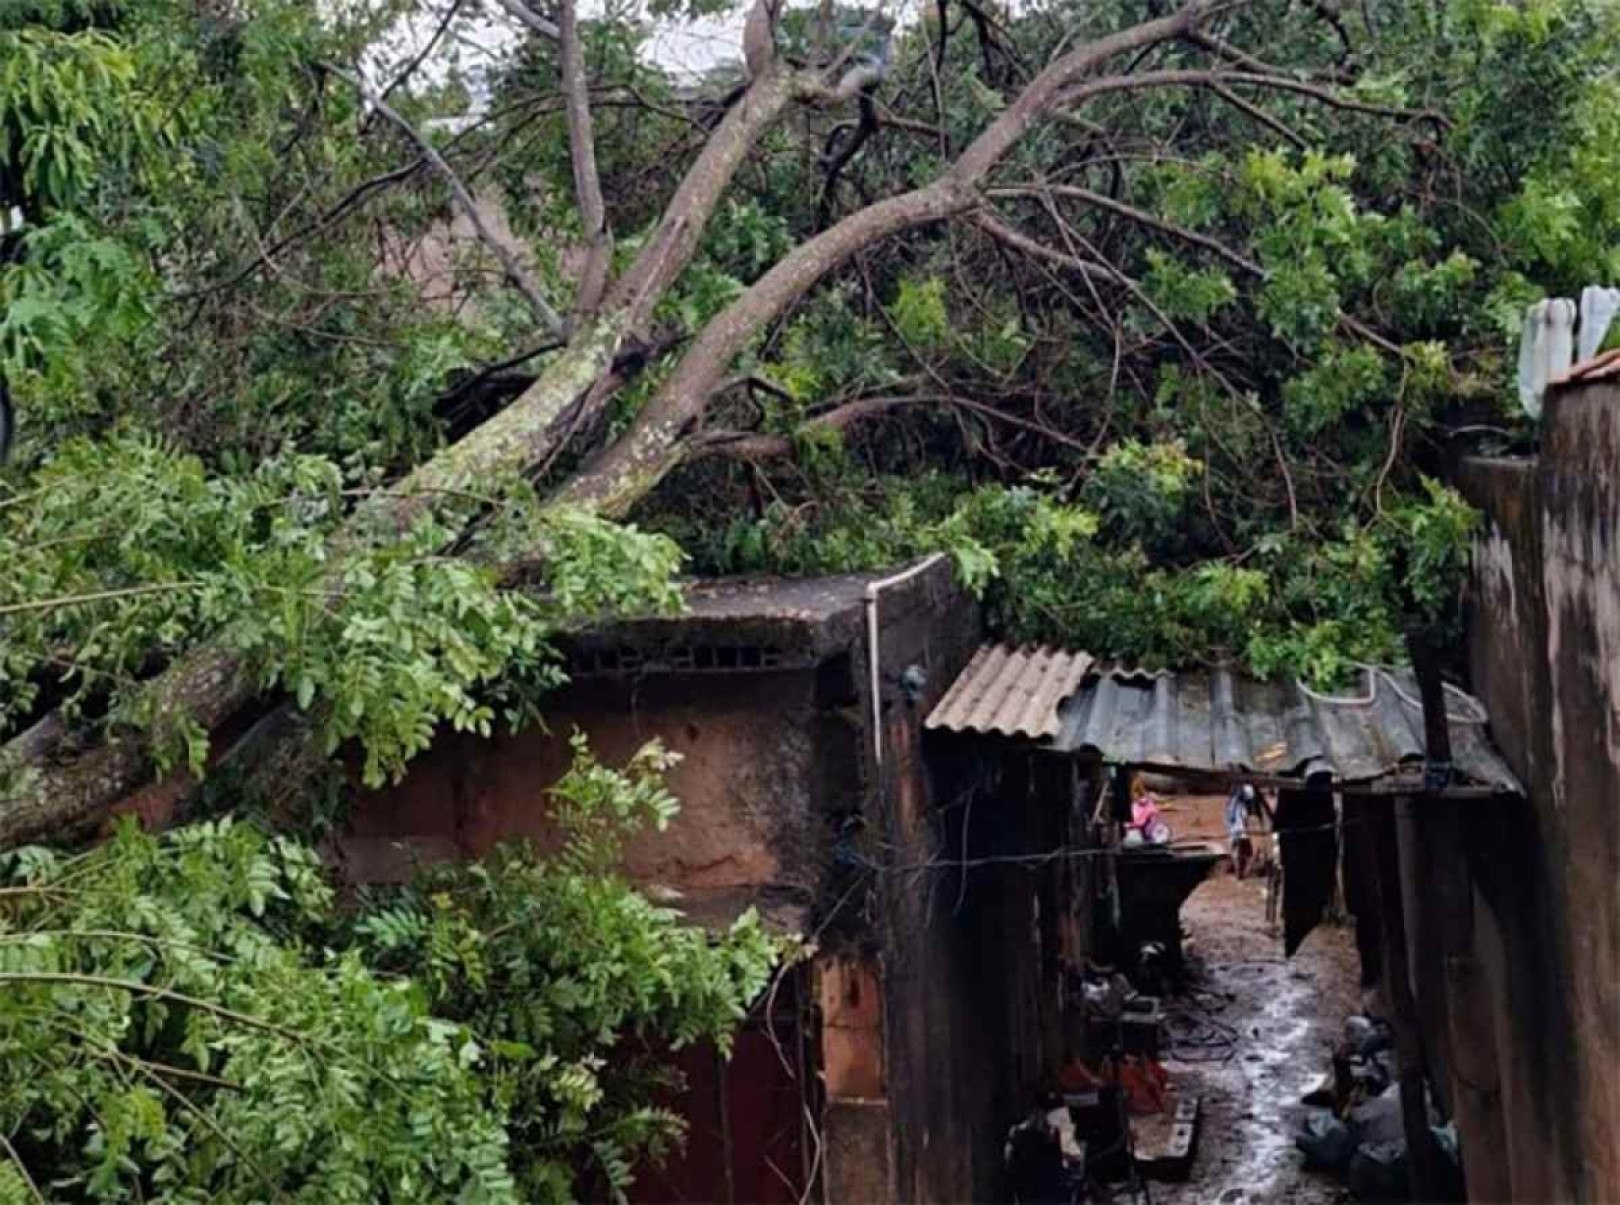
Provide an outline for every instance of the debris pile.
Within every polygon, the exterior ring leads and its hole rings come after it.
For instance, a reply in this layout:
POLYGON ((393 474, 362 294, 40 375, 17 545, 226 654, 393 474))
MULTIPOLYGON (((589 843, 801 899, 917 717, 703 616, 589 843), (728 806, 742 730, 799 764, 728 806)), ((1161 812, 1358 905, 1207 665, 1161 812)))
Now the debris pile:
POLYGON ((1055 1088, 1008 1135, 1004 1152, 1013 1198, 1020 1203, 1051 1200, 1112 1199, 1122 1190, 1133 1198, 1147 1196, 1143 1180, 1185 1180, 1190 1173, 1197 1137, 1199 1098, 1178 1091, 1160 1061, 1165 1015, 1159 997, 1140 993, 1126 976, 1108 967, 1090 967, 1080 986, 1087 1058, 1070 1058, 1063 1068, 1055 1088))
MULTIPOLYGON (((1408 1200, 1407 1133, 1394 1067, 1393 1033, 1386 1021, 1366 1016, 1352 1016, 1347 1020, 1342 1038, 1332 1054, 1331 1070, 1321 1084, 1301 1099, 1315 1109, 1294 1141, 1310 1168, 1335 1173, 1358 1201, 1371 1203, 1398 1202, 1408 1200)), ((1446 1200, 1464 1200, 1455 1126, 1427 1118, 1429 1133, 1452 1182, 1446 1200)))

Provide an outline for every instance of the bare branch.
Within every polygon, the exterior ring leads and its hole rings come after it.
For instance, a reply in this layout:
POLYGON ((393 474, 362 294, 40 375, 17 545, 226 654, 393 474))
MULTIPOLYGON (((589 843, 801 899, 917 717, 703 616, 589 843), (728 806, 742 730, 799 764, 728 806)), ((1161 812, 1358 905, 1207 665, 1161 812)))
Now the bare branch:
MULTIPOLYGON (((1277 75, 1285 74, 1283 70, 1250 54, 1211 34, 1201 28, 1186 35, 1188 41, 1205 49, 1240 68, 1261 73, 1277 75)), ((1351 83, 1354 79, 1353 74, 1342 69, 1333 69, 1325 72, 1307 73, 1307 78, 1322 78, 1330 82, 1351 83)))
POLYGON ((991 213, 983 212, 974 217, 975 224, 987 234, 1012 249, 1029 256, 1080 274, 1086 278, 1121 284, 1125 283, 1125 278, 1114 269, 1093 261, 1085 260, 1049 246, 1019 231, 991 213))
POLYGON ((818 228, 825 225, 835 202, 838 184, 843 172, 878 129, 880 125, 871 96, 863 92, 859 102, 859 118, 852 128, 846 123, 838 126, 829 134, 826 151, 823 157, 825 173, 816 221, 818 228), (841 136, 847 129, 848 138, 841 136))
POLYGON ((1186 228, 1109 196, 1080 186, 1038 183, 989 190, 989 196, 1047 194, 1081 201, 1089 205, 1109 211, 1137 223, 1210 251, 1250 275, 1263 278, 1266 274, 1262 267, 1215 238, 1186 228))
MULTIPOLYGON (((1058 444, 1091 454, 1087 443, 1043 424, 1026 419, 986 402, 950 393, 870 397, 853 400, 809 419, 798 428, 801 435, 820 430, 846 430, 857 423, 901 408, 918 407, 951 408, 966 410, 990 420, 1031 432, 1058 444)), ((793 436, 719 431, 694 435, 686 442, 682 460, 717 455, 740 459, 761 460, 792 455, 795 445, 793 436)))
POLYGON ((545 299, 537 282, 511 250, 490 230, 471 193, 427 137, 384 101, 375 95, 363 79, 332 64, 324 64, 326 69, 359 90, 369 103, 413 142, 429 165, 446 183, 457 206, 468 220, 480 240, 496 259, 508 279, 524 297, 536 318, 549 333, 561 337, 565 331, 563 319, 545 299))
POLYGON ((1233 107, 1248 115, 1253 120, 1278 134, 1297 149, 1303 150, 1308 144, 1306 139, 1282 121, 1220 84, 1212 84, 1211 89, 1214 93, 1233 107))
MULTIPOLYGON (((412 77, 442 39, 466 0, 451 0, 437 27, 406 66, 379 93, 378 100, 385 102, 412 77)), ((370 120, 369 116, 364 128, 369 129, 370 120)))
POLYGON ((587 78, 578 26, 576 0, 561 0, 559 23, 561 73, 570 143, 571 167, 582 226, 587 240, 587 256, 578 287, 574 309, 576 321, 594 314, 604 295, 612 253, 612 240, 608 228, 597 163, 587 78))
POLYGON ((1430 122, 1443 129, 1450 128, 1452 123, 1446 116, 1431 110, 1414 110, 1362 101, 1335 90, 1284 75, 1252 72, 1227 72, 1220 77, 1224 82, 1247 85, 1294 93, 1311 98, 1336 109, 1397 120, 1430 122))

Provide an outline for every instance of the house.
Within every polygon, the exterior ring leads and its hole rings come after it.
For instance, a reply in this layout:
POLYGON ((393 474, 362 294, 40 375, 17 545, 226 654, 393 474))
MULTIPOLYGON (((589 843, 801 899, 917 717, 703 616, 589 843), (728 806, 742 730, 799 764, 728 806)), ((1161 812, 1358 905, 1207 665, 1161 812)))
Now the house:
POLYGON ((1044 848, 1074 839, 1049 797, 1067 790, 1069 767, 924 733, 924 721, 981 643, 979 610, 937 555, 897 572, 793 581, 744 579, 692 583, 683 615, 626 621, 571 637, 566 646, 570 683, 546 701, 546 728, 488 738, 447 734, 395 786, 361 796, 338 843, 338 858, 354 882, 396 880, 415 858, 474 857, 505 838, 548 838, 546 790, 570 764, 568 737, 577 728, 609 764, 655 736, 683 757, 668 779, 683 808, 667 831, 634 840, 627 852, 627 873, 704 924, 723 925, 751 905, 773 923, 813 939, 815 955, 756 1009, 728 1066, 706 1051, 688 1055, 690 1142, 672 1167, 643 1174, 637 1195, 645 1201, 848 1201, 992 1199, 999 1195, 1004 1132, 1061 1062, 1062 959, 1078 962, 1085 926, 1061 861, 1044 868, 995 863, 998 852, 1044 848))

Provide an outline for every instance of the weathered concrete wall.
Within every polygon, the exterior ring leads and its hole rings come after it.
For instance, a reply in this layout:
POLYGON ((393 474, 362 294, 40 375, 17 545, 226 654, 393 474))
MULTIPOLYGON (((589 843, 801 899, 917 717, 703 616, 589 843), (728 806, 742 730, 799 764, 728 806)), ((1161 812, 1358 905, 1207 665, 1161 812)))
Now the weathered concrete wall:
POLYGON ((1059 955, 1074 928, 1063 923, 1070 867, 1058 859, 1041 866, 996 861, 1065 845, 1069 818, 1061 807, 1072 781, 1071 765, 1007 746, 975 746, 954 735, 924 740, 921 724, 982 639, 977 613, 969 606, 940 607, 936 587, 913 591, 909 603, 883 596, 880 641, 884 762, 881 804, 869 819, 867 847, 884 869, 876 884, 878 951, 882 974, 891 1152, 882 1168, 891 1179, 887 1193, 874 1183, 828 1200, 934 1202, 1007 1200, 1000 1159, 1006 1131, 1029 1108, 1042 1081, 1053 1082, 1062 1056, 1059 955), (927 670, 927 687, 918 698, 907 698, 897 683, 912 664, 927 670))
POLYGON ((818 888, 829 842, 827 816, 859 804, 860 728, 854 718, 822 705, 815 671, 726 675, 662 675, 639 681, 605 677, 565 687, 547 706, 547 727, 493 739, 448 735, 395 786, 361 797, 340 845, 352 877, 361 881, 388 880, 408 872, 410 857, 477 856, 505 838, 526 837, 548 842, 553 836, 547 791, 571 765, 570 734, 583 731, 600 761, 617 766, 654 736, 683 757, 667 779, 683 808, 666 831, 639 835, 627 849, 626 868, 636 881, 686 892, 700 913, 705 901, 761 888, 808 906, 818 888))
MULTIPOLYGON (((618 763, 653 735, 685 758, 669 778, 683 810, 667 832, 640 839, 629 850, 628 869, 638 881, 679 890, 687 906, 761 896, 809 906, 825 952, 816 965, 821 1087, 819 1186, 827 1202, 990 1200, 999 1194, 1001 1139, 1042 1061, 1042 997, 1034 985, 1037 912, 1027 872, 974 878, 971 906, 953 909, 956 876, 906 870, 961 847, 963 814, 940 806, 965 797, 955 776, 980 764, 973 758, 931 767, 921 740, 923 720, 974 651, 982 637, 980 615, 942 560, 920 575, 883 591, 877 607, 882 773, 874 746, 868 644, 862 604, 826 609, 814 642, 749 626, 743 633, 752 644, 812 651, 816 663, 770 672, 615 675, 575 682, 547 702, 548 730, 494 738, 446 737, 397 786, 362 797, 339 845, 354 880, 400 878, 415 857, 469 857, 510 836, 554 840, 545 791, 569 765, 568 735, 577 727, 605 763, 618 763), (843 833, 869 865, 838 868, 834 848, 843 833), (927 676, 919 692, 902 681, 914 666, 927 676), (895 872, 873 875, 876 862, 895 872)), ((966 839, 971 850, 1018 837, 990 801, 966 839)), ((730 614, 709 619, 700 639, 733 632, 730 614)), ((668 640, 692 640, 685 625, 668 640)))
POLYGON ((1469 639, 1471 685, 1490 710, 1493 736, 1530 793, 1529 808, 1482 805, 1468 833, 1468 857, 1476 891, 1476 952, 1494 1002, 1507 1178, 1516 1200, 1620 1201, 1620 1079, 1611 1071, 1620 1046, 1620 546, 1620 387, 1590 384, 1549 398, 1542 455, 1535 461, 1472 460, 1463 465, 1459 484, 1489 520, 1477 554, 1469 639))

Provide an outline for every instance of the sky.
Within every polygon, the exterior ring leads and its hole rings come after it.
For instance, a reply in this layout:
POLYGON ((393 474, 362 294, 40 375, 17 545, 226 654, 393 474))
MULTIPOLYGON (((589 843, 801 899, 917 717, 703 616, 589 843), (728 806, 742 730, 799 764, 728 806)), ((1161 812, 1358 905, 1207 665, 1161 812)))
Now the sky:
MULTIPOLYGON (((697 77, 719 64, 740 59, 745 7, 739 3, 729 12, 718 17, 655 21, 647 52, 650 60, 678 75, 697 77)), ((423 65, 429 78, 441 78, 455 67, 465 73, 477 94, 477 81, 501 60, 521 38, 519 23, 500 12, 497 0, 490 0, 483 6, 493 15, 458 15, 448 35, 423 65)), ((445 12, 445 0, 425 0, 412 15, 400 21, 365 66, 368 78, 378 86, 390 79, 431 40, 445 12)), ((581 0, 581 15, 586 19, 601 17, 606 10, 605 0, 581 0)), ((645 11, 644 6, 635 4, 628 11, 645 11)), ((615 4, 615 11, 626 11, 626 6, 615 4)))

